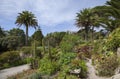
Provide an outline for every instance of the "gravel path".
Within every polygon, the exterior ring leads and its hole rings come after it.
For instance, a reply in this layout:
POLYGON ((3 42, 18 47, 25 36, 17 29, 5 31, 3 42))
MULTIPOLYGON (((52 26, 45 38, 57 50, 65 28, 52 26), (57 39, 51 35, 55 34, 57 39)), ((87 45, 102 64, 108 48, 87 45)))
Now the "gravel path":
POLYGON ((87 61, 88 71, 88 79, 112 79, 110 78, 100 77, 95 74, 95 68, 91 65, 92 63, 90 58, 88 62, 87 61))
POLYGON ((24 70, 28 70, 29 69, 29 65, 27 64, 28 65, 24 65, 10 68, 6 69, 0 70, 0 79, 7 79, 7 76, 15 75, 16 74, 23 71, 24 70))

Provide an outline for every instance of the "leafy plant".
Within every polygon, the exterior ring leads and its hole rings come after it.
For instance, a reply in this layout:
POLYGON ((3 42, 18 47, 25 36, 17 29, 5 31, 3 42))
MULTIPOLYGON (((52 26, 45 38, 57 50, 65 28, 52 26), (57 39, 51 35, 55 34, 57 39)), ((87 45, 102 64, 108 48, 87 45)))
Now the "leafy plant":
POLYGON ((61 53, 59 61, 60 65, 69 65, 67 64, 71 63, 72 59, 74 59, 76 57, 76 53, 72 53, 71 52, 67 53, 61 53))
POLYGON ((107 40, 107 41, 106 45, 109 50, 116 51, 117 49, 120 45, 120 28, 118 28, 114 30, 109 36, 107 40))
POLYGON ((98 61, 97 69, 98 73, 98 75, 103 76, 111 76, 115 74, 116 67, 117 69, 119 65, 119 62, 117 56, 113 54, 108 55, 107 56, 105 55, 101 56, 101 57, 98 61))
POLYGON ((63 38, 60 44, 60 47, 63 52, 74 52, 74 46, 79 45, 77 44, 82 43, 84 42, 80 40, 80 36, 79 36, 76 34, 72 34, 66 33, 66 34, 63 38))
POLYGON ((44 75, 49 75, 54 74, 58 69, 59 71, 59 64, 56 62, 52 62, 48 59, 46 58, 44 58, 40 60, 39 65, 39 71, 44 75))
POLYGON ((3 68, 14 66, 15 66, 26 63, 23 59, 22 61, 19 55, 19 51, 7 51, 9 52, 4 52, 4 53, 0 55, 0 66, 1 70, 3 68))

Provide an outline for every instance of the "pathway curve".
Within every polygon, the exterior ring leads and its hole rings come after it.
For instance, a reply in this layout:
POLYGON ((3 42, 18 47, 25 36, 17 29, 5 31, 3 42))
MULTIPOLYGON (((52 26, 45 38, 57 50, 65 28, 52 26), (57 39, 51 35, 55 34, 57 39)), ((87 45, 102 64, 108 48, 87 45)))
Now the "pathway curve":
POLYGON ((113 79, 111 78, 100 77, 95 74, 95 69, 92 65, 92 62, 90 58, 86 64, 88 67, 88 79, 113 79))
POLYGON ((0 79, 7 79, 7 75, 8 76, 14 75, 23 71, 24 70, 28 70, 29 69, 29 65, 27 64, 25 65, 19 66, 6 69, 0 70, 0 79))

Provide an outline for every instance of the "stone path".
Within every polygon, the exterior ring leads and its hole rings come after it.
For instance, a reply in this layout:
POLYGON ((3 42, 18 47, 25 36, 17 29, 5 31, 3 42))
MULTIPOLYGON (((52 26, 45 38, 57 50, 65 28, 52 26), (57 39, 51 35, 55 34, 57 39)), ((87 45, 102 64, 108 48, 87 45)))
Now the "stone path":
POLYGON ((24 65, 10 68, 6 69, 0 70, 0 79, 7 79, 7 75, 8 76, 14 75, 23 71, 24 70, 28 70, 29 69, 29 65, 27 64, 28 65, 24 65))
POLYGON ((92 66, 92 62, 90 58, 87 63, 86 63, 88 67, 88 79, 113 79, 111 78, 100 77, 95 74, 95 68, 92 66))

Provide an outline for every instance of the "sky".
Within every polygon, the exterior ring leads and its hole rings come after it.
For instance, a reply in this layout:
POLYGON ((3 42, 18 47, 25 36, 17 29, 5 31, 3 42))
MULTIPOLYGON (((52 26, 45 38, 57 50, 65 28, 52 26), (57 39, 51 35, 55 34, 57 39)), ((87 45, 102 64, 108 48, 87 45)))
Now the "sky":
MULTIPOLYGON (((96 6, 103 5, 105 4, 106 0, 0 0, 0 26, 5 30, 9 30, 13 28, 17 28, 19 26, 15 25, 16 18, 19 14, 17 13, 21 13, 21 12, 26 10, 32 12, 36 17, 38 21, 39 26, 40 26, 43 33, 45 36, 48 33, 54 32, 59 31, 57 32, 64 31, 77 31, 80 29, 76 27, 75 24, 76 13, 77 13, 81 10, 85 8, 91 8, 96 6)), ((29 36, 31 36, 35 31, 35 29, 33 28, 29 28, 29 36)), ((25 31, 25 27, 23 26, 19 27, 25 31)))

